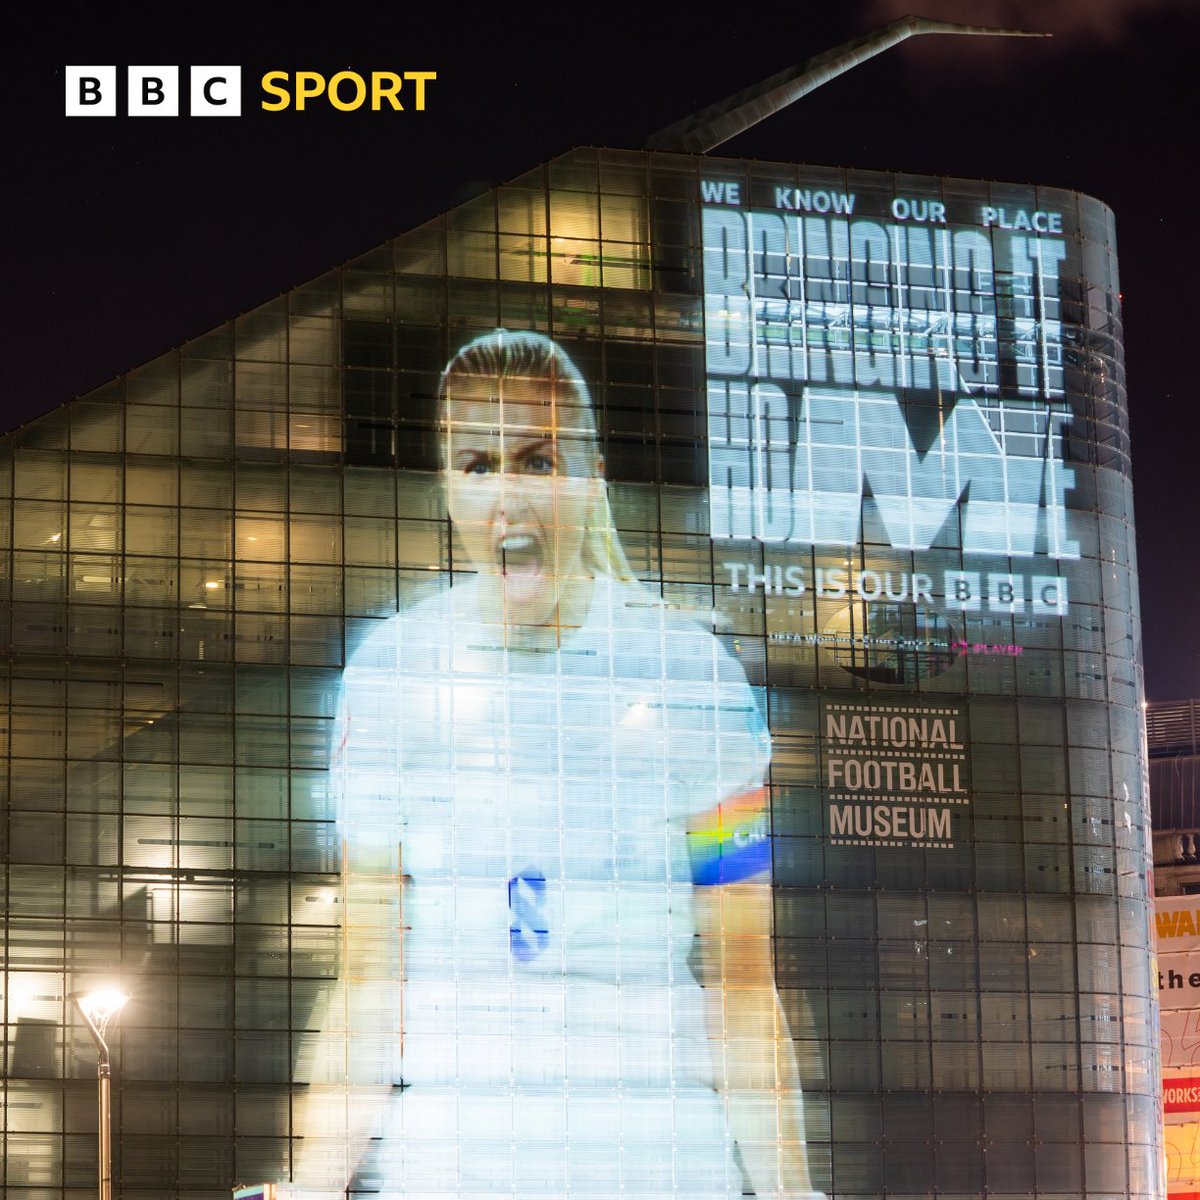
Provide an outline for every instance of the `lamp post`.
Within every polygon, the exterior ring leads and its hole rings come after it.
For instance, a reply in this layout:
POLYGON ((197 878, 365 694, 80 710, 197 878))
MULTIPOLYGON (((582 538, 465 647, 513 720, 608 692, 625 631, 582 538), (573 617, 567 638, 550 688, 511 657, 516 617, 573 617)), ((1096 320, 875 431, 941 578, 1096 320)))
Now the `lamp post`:
POLYGON ((109 1024, 129 1000, 129 996, 114 987, 103 987, 84 994, 74 994, 71 998, 86 1023, 96 1045, 98 1054, 99 1178, 99 1200, 112 1200, 111 1129, 111 1078, 109 1049, 104 1036, 109 1024))

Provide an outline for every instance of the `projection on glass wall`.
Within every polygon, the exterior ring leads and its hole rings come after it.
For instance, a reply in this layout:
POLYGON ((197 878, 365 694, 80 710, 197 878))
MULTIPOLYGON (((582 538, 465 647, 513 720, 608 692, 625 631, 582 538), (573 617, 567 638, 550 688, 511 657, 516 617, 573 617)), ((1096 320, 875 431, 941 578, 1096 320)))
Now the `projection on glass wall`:
MULTIPOLYGON (((702 180, 710 526, 719 548, 733 541, 766 549, 764 561, 718 548, 717 576, 734 591, 825 609, 827 616, 812 632, 772 631, 769 641, 811 643, 853 675, 911 687, 949 670, 962 655, 1018 656, 1025 648, 1014 639, 979 640, 968 631, 972 616, 1003 630, 1006 616, 1044 622, 1068 615, 1071 583, 1061 564, 1081 558, 1067 503, 1076 479, 1064 451, 1071 412, 1064 390, 1060 276, 1067 253, 1062 212, 898 195, 886 197, 811 186, 764 186, 746 198, 739 183, 702 180)), ((951 845, 966 812, 965 715, 960 709, 823 705, 821 729, 827 740, 828 832, 859 845, 951 845)))
MULTIPOLYGON (((377 1049, 369 1068, 378 1083, 404 1082, 360 1101, 361 1147, 384 1188, 455 1179, 463 1194, 554 1181, 611 1195, 628 1188, 691 1196, 740 1196, 748 1178, 761 1194, 812 1194, 796 1055, 773 980, 767 771, 771 752, 761 694, 712 631, 637 582, 609 507, 591 390, 568 353, 545 334, 496 329, 463 344, 442 373, 438 392, 443 498, 463 554, 460 575, 370 633, 347 665, 336 775, 346 852, 343 876, 348 918, 387 901, 402 877, 403 936, 369 941, 370 962, 357 963, 354 925, 347 927, 347 1007, 360 1014, 349 1037, 371 1028, 377 1049)), ((316 1053, 343 1053, 347 1036, 332 1023, 316 1053)))
MULTIPOLYGON (((980 695, 1011 693, 1019 659, 1070 612, 1069 564, 1078 562, 1059 288, 1066 252, 1061 213, 976 213, 949 224, 946 205, 890 204, 891 215, 861 215, 856 196, 776 188, 774 207, 742 206, 737 187, 701 184, 703 337, 681 348, 707 380, 694 485, 663 486, 629 466, 618 405, 621 341, 603 350, 572 330, 501 327, 454 337, 435 394, 436 489, 452 531, 453 569, 414 591, 399 613, 369 630, 347 662, 334 770, 344 844, 345 972, 310 1054, 319 1077, 335 1079, 348 1052, 360 1086, 344 1143, 301 1145, 296 1180, 470 1192, 541 1187, 686 1196, 817 1195, 831 1177, 829 1110, 805 1091, 873 1082, 859 1062, 834 1081, 820 1044, 829 975, 802 970, 803 905, 781 916, 771 890, 822 878, 811 857, 820 839, 843 886, 891 886, 924 962, 929 921, 918 889, 972 885, 972 711, 964 696, 968 663, 980 695)), ((969 1035, 918 1060, 890 1040, 881 1052, 892 1086, 972 1087, 980 1067, 969 1035)), ((563 252, 563 271, 610 283, 606 311, 622 312, 617 288, 646 287, 634 246, 582 248, 563 252)), ((882 991, 880 1018, 890 1031, 913 1001, 882 991)), ((995 1062, 991 1078, 1019 1090, 1029 1076, 995 1062)), ((500 274, 519 271, 501 233, 500 274)))
POLYGON ((297 1196, 699 1198, 915 1195, 1152 1195, 1158 1169, 1131 507, 1111 221, 1100 204, 1066 192, 672 156, 578 150, 203 338, 15 438, 7 1011, 11 1038, 8 1173, 25 1188, 88 1187, 93 1176, 58 1079, 87 1082, 62 999, 122 956, 130 1001, 117 1036, 118 1168, 125 1197, 270 1180, 297 1196))

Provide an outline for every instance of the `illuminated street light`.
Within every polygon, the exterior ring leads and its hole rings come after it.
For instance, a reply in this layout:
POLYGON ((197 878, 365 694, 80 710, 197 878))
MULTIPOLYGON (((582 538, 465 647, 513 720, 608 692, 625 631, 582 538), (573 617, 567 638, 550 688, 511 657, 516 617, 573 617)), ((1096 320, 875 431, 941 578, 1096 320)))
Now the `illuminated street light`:
POLYGON ((98 1054, 99 1174, 99 1200, 112 1200, 111 1140, 111 1077, 109 1048, 104 1036, 110 1022, 116 1018, 129 999, 128 995, 110 985, 82 994, 73 994, 71 998, 87 1025, 96 1045, 98 1054))

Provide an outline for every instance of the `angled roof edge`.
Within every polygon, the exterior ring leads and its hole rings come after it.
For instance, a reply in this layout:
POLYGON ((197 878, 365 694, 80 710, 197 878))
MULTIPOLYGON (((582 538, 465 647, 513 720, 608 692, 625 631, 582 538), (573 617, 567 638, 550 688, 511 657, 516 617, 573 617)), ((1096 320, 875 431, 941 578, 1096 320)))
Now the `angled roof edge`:
MULTIPOLYGON (((980 179, 966 176, 928 174, 889 168, 871 168, 832 164, 808 164, 786 159, 766 159, 734 155, 707 155, 672 149, 649 149, 581 144, 543 161, 509 178, 487 186, 424 221, 334 265, 319 274, 284 289, 251 308, 236 313, 219 324, 169 348, 153 358, 133 366, 89 390, 72 397, 38 415, 0 433, 0 441, 20 445, 23 438, 57 415, 64 416, 80 403, 122 401, 128 398, 123 394, 104 395, 116 389, 123 389, 130 378, 213 337, 230 337, 230 354, 237 354, 232 340, 236 323, 265 312, 346 269, 353 268, 383 251, 390 251, 397 241, 414 235, 500 189, 517 185, 538 173, 543 173, 580 155, 614 154, 647 161, 688 159, 718 173, 726 163, 792 168, 811 165, 814 169, 884 176, 891 175, 974 183, 1002 183, 1006 186, 1050 188, 1081 197, 1109 209, 1104 202, 1079 191, 1054 185, 980 179)), ((542 184, 552 185, 553 181, 544 177, 542 184)))

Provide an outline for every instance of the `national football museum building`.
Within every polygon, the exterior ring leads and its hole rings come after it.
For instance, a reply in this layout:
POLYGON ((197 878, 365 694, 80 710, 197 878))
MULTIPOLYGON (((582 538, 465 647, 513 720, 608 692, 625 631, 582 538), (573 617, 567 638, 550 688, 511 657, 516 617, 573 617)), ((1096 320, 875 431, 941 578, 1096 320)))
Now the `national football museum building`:
POLYGON ((96 1176, 95 1052, 72 998, 106 984, 131 996, 105 1036, 112 1047, 114 1183, 123 1197, 215 1197, 240 1181, 275 1181, 297 1196, 685 1198, 875 1196, 1136 1197, 1160 1188, 1155 999, 1150 969, 1139 634, 1113 215, 1097 200, 1057 189, 737 160, 703 154, 582 148, 535 169, 19 429, 3 440, 7 809, 3 919, 5 1200, 83 1197, 96 1176))

